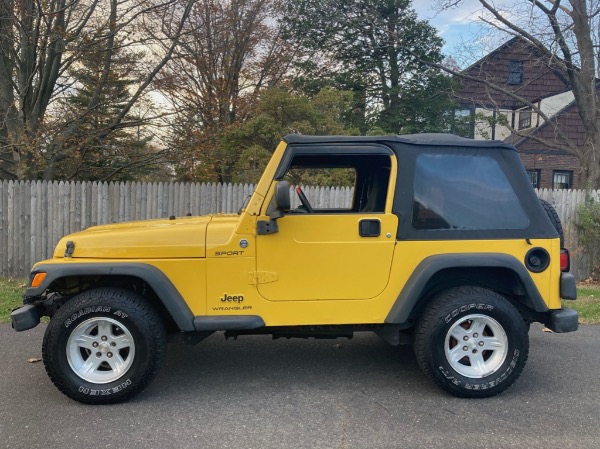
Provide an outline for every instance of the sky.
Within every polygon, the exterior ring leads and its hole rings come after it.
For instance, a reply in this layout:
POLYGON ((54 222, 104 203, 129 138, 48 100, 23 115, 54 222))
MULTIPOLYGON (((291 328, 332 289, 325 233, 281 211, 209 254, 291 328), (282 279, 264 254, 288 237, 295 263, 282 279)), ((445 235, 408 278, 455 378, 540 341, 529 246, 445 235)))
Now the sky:
POLYGON ((458 59, 471 59, 480 57, 482 55, 464 55, 464 47, 463 43, 472 43, 477 40, 481 33, 481 26, 476 23, 477 19, 481 14, 482 10, 480 3, 476 0, 464 0, 456 7, 450 10, 442 11, 435 10, 436 1, 428 0, 413 0, 413 7, 416 11, 421 19, 425 19, 438 30, 438 35, 446 41, 443 50, 446 55, 450 55, 458 59))

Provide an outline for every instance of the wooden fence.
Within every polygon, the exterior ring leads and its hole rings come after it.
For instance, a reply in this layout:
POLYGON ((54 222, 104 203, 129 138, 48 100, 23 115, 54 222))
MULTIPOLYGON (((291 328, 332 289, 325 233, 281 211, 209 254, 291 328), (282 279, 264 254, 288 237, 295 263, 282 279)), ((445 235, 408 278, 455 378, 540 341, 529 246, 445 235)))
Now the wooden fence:
MULTIPOLYGON (((197 215, 213 213, 235 213, 254 190, 254 186, 249 184, 181 183, 105 183, 87 182, 1 181, 0 186, 0 277, 26 276, 34 262, 51 257, 56 244, 63 235, 81 230, 90 226, 109 223, 192 214, 197 215)), ((585 200, 585 191, 579 190, 563 191, 539 190, 538 195, 555 206, 565 229, 566 245, 572 250, 572 270, 579 280, 590 276, 592 266, 588 256, 577 244, 576 221, 576 207, 585 200)), ((352 197, 352 188, 305 187, 305 193, 314 206, 322 208, 348 207, 352 197)), ((298 204, 297 196, 293 195, 293 206, 298 204)))

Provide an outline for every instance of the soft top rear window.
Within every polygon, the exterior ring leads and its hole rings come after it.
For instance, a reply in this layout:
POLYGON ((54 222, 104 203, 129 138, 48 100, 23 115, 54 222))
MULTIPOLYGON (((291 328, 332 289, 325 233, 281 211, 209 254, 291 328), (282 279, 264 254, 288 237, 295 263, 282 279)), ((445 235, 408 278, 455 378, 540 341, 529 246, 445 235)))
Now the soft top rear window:
POLYGON ((497 161, 490 156, 426 154, 418 155, 416 163, 412 217, 412 227, 417 230, 494 230, 525 229, 529 224, 529 220, 510 183, 497 161))

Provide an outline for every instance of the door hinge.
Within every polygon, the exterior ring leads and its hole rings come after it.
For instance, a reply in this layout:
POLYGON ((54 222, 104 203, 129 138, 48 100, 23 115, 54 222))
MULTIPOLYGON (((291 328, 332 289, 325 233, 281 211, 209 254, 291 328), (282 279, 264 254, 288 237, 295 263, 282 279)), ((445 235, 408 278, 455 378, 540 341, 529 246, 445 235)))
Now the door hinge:
POLYGON ((253 285, 259 284, 263 284, 278 281, 278 274, 274 272, 261 271, 249 272, 249 283, 253 285))

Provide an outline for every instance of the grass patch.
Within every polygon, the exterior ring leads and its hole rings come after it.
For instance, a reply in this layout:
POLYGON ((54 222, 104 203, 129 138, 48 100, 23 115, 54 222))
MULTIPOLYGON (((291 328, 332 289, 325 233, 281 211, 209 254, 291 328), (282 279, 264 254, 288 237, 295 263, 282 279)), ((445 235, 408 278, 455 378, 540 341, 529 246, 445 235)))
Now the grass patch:
POLYGON ((586 284, 584 285, 579 285, 577 289, 577 300, 573 301, 563 301, 563 306, 576 310, 579 314, 579 322, 585 324, 600 324, 600 285, 586 284))
POLYGON ((26 285, 26 279, 12 279, 0 278, 0 322, 10 322, 10 314, 13 309, 23 304, 23 295, 26 285))

